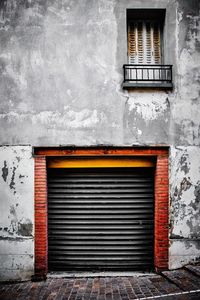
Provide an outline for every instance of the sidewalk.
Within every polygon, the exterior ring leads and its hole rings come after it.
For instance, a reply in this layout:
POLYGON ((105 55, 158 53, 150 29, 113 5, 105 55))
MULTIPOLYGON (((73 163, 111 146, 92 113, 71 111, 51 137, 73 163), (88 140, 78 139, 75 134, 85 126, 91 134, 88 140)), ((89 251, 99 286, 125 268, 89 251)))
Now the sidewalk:
POLYGON ((59 278, 49 278, 45 281, 41 282, 5 283, 0 283, 0 299, 3 300, 46 300, 44 299, 53 300, 119 300, 144 299, 180 300, 200 299, 200 266, 194 266, 190 265, 182 269, 173 271, 166 271, 159 275, 155 274, 149 275, 134 276, 106 277, 59 278))

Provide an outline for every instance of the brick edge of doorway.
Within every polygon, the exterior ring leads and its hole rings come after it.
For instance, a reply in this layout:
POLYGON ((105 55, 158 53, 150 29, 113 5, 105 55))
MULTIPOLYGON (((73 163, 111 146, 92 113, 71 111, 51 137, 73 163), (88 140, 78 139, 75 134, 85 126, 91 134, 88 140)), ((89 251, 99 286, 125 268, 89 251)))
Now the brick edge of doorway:
POLYGON ((154 222, 155 226, 154 253, 154 266, 156 271, 159 272, 168 269, 168 248, 169 244, 168 233, 168 216, 169 196, 168 187, 169 189, 168 170, 168 147, 145 147, 109 148, 85 148, 87 147, 72 148, 56 147, 42 148, 37 147, 32 150, 35 158, 35 181, 34 185, 35 205, 35 273, 32 279, 37 280, 45 279, 48 272, 48 223, 47 216, 48 212, 47 203, 47 157, 74 156, 79 157, 87 155, 90 156, 107 156, 111 155, 118 156, 136 156, 156 158, 155 179, 155 218, 154 222))

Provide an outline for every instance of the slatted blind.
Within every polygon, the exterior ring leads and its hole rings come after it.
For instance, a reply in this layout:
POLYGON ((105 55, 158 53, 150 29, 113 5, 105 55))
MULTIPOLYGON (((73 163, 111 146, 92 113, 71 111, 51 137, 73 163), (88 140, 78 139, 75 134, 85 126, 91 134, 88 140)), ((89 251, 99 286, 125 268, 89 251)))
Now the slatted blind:
POLYGON ((159 23, 151 21, 130 21, 128 25, 128 55, 130 64, 161 64, 161 47, 160 43, 161 37, 161 28, 159 23))
POLYGON ((119 270, 123 271, 130 270, 150 269, 153 265, 154 198, 153 175, 152 168, 123 168, 107 169, 103 168, 101 169, 50 169, 48 173, 48 239, 49 250, 48 254, 49 264, 49 270, 94 270, 119 270))

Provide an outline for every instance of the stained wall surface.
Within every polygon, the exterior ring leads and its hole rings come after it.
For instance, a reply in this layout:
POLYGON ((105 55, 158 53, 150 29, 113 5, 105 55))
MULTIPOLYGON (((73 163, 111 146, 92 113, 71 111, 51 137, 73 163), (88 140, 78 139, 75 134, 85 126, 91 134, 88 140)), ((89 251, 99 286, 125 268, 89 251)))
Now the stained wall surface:
POLYGON ((53 0, 2 0, 0 4, 0 139, 1 148, 0 187, 1 192, 0 211, 3 216, 0 220, 1 248, 0 260, 4 262, 1 273, 2 278, 11 276, 6 270, 15 270, 11 278, 29 278, 33 268, 33 228, 25 234, 19 229, 21 225, 32 228, 34 219, 33 206, 33 159, 31 153, 31 146, 57 146, 61 145, 88 146, 109 145, 113 146, 154 145, 170 145, 170 233, 169 264, 170 268, 177 268, 188 262, 199 259, 200 238, 199 233, 200 193, 200 115, 200 27, 199 0, 173 0, 53 0), (173 90, 148 90, 140 89, 128 91, 122 89, 123 75, 122 65, 127 62, 127 43, 126 12, 127 8, 159 8, 166 9, 164 32, 164 64, 173 64, 173 90), (13 234, 11 239, 9 230, 4 228, 13 228, 13 234), (21 260, 24 254, 28 262, 21 260), (20 175, 25 176, 22 181, 20 175))
POLYGON ((0 280, 24 280, 28 278, 33 274, 34 266, 34 183, 33 179, 34 175, 34 167, 32 155, 32 150, 30 146, 2 146, 0 149, 0 170, 1 174, 0 179, 0 256, 0 280))

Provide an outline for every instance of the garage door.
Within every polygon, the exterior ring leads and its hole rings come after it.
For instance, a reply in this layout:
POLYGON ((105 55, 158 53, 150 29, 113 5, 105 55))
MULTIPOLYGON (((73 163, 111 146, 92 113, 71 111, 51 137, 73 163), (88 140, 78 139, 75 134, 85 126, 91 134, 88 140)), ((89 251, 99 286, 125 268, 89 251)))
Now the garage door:
POLYGON ((73 169, 69 168, 53 168, 48 171, 48 254, 49 271, 51 271, 92 270, 90 271, 107 270, 111 271, 118 270, 122 271, 139 270, 150 270, 153 266, 154 222, 154 193, 153 168, 139 168, 77 168, 73 169))

